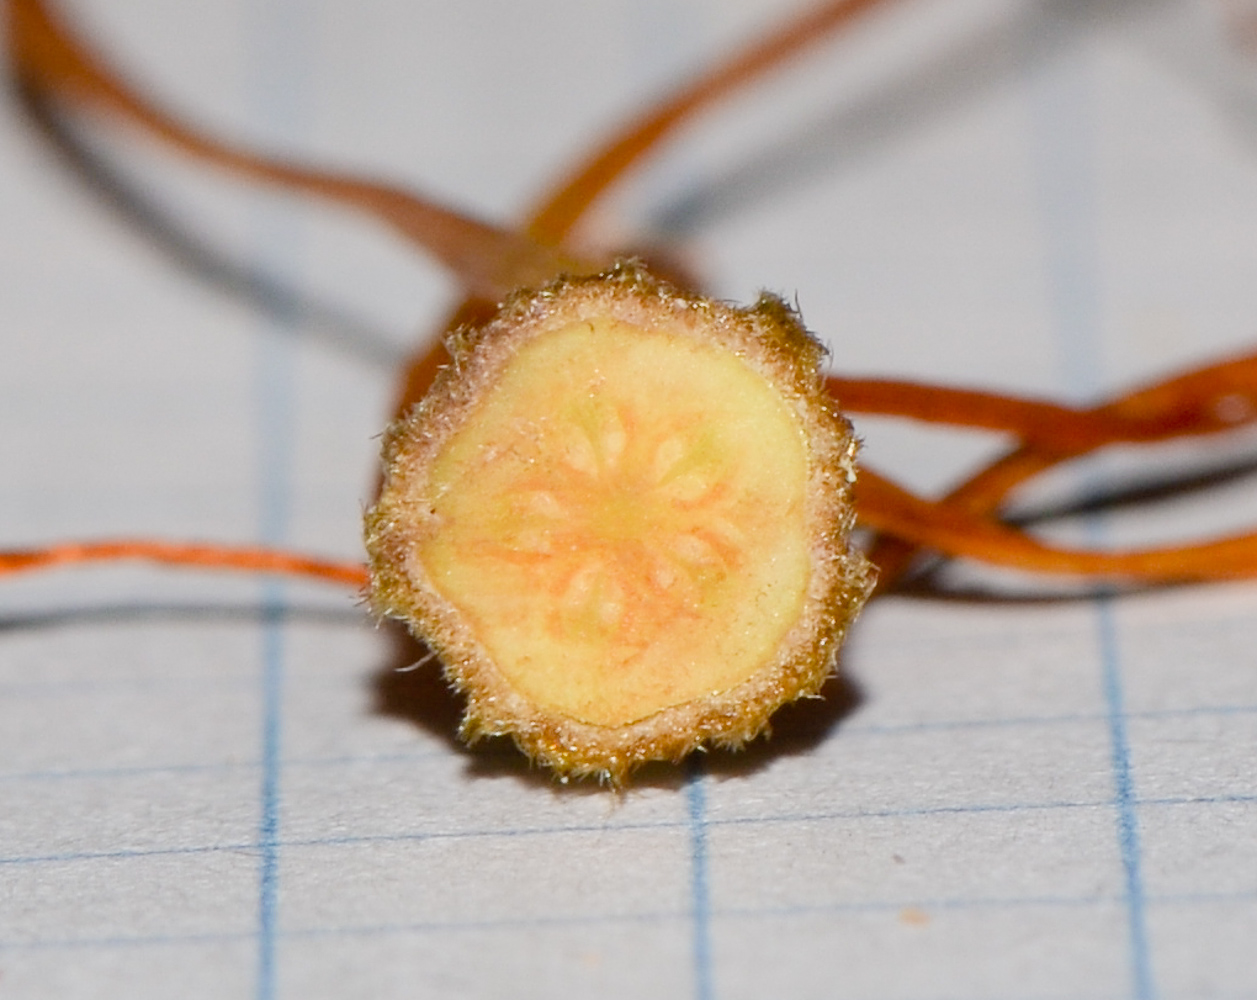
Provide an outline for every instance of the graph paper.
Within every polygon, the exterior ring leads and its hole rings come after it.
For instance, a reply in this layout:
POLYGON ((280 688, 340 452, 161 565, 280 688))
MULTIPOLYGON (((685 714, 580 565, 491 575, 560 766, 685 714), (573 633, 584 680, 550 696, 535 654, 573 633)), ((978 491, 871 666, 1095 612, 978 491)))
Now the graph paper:
MULTIPOLYGON (((556 997, 1173 1000, 1257 998, 1257 587, 1244 583, 1094 595, 960 566, 948 577, 961 596, 900 595, 875 601, 860 621, 825 697, 783 710, 771 741, 645 770, 624 794, 555 782, 506 745, 457 743, 458 708, 431 665, 403 671, 414 655, 347 595, 320 587, 120 566, 37 575, 0 586, 0 998, 556 997)), ((694 129, 597 214, 589 238, 668 241, 717 295, 745 301, 765 287, 795 300, 844 373, 897 375, 1080 401, 1248 348, 1257 332, 1257 58, 1246 8, 1201 0, 900 2, 694 129)), ((125 534, 279 544, 355 559, 397 365, 410 345, 437 332, 455 291, 436 267, 355 218, 237 186, 148 149, 94 135, 76 160, 11 99, 0 109, 0 528, 4 547, 125 534)), ((167 4, 152 0, 63 0, 63 7, 133 78, 203 125, 276 152, 404 182, 488 218, 508 220, 615 120, 789 12, 775 0, 541 2, 316 0, 167 4)), ((1168 502, 1052 523, 1054 536, 1078 544, 1141 544, 1239 529, 1257 516, 1257 482, 1250 473, 1168 502)), ((858 420, 868 464, 935 492, 1001 448, 999 440, 858 420)), ((1149 469, 1244 467, 1257 443, 1244 435, 1213 444, 1104 456, 1056 475, 1022 503, 1059 506, 1149 469)))

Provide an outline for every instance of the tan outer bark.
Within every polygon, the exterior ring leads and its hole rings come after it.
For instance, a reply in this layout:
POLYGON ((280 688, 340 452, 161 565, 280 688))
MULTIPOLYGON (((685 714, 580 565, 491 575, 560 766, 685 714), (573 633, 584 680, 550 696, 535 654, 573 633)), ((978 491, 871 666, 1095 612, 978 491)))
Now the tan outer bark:
POLYGON ((872 569, 848 541, 855 518, 850 500, 856 445, 848 425, 824 390, 820 369, 824 351, 783 302, 768 295, 746 310, 675 291, 632 264, 595 277, 562 279, 540 291, 517 293, 487 326, 455 334, 449 345, 454 362, 443 371, 428 396, 387 433, 384 451, 387 481, 377 506, 367 514, 367 542, 373 577, 372 602, 379 613, 405 620, 413 632, 439 654, 449 680, 468 697, 462 732, 469 741, 485 735, 510 735, 526 753, 564 775, 597 775, 616 783, 643 761, 679 758, 706 742, 735 747, 763 732, 772 713, 783 704, 816 692, 831 672, 844 634, 872 587, 872 569), (772 386, 799 422, 807 446, 806 525, 810 570, 800 612, 771 656, 745 681, 620 725, 595 725, 536 704, 508 682, 461 611, 436 586, 415 553, 440 527, 428 502, 431 468, 458 430, 476 418, 478 408, 522 345, 563 323, 599 315, 648 329, 661 326, 734 354, 772 386))

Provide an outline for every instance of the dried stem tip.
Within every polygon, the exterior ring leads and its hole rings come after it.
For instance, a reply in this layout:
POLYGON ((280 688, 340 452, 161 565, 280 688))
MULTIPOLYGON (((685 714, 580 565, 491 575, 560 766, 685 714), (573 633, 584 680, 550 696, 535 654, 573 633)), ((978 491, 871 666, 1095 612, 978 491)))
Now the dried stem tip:
POLYGON ((855 441, 823 388, 819 368, 824 352, 783 302, 768 295, 745 311, 678 292, 628 264, 600 276, 570 279, 512 298, 488 325, 453 337, 452 358, 423 402, 387 434, 387 484, 366 522, 375 607, 398 618, 441 655, 449 678, 468 698, 463 735, 511 734, 525 752, 565 774, 597 774, 616 782, 644 760, 677 759, 706 741, 735 746, 759 734, 778 706, 816 691, 832 669, 842 636, 870 589, 872 574, 863 557, 849 546, 855 441))

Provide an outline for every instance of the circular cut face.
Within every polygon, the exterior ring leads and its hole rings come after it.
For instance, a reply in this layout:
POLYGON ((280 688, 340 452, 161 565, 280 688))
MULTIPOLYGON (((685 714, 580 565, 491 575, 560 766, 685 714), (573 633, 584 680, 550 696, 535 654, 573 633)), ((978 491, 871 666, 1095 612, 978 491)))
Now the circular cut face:
POLYGON ((510 685, 534 704, 588 724, 620 727, 682 703, 730 689, 760 670, 800 615, 811 573, 806 519, 807 452, 805 430, 781 396, 731 349, 605 317, 557 324, 521 345, 467 421, 448 438, 434 460, 424 491, 438 527, 412 551, 436 589, 457 609, 510 685))

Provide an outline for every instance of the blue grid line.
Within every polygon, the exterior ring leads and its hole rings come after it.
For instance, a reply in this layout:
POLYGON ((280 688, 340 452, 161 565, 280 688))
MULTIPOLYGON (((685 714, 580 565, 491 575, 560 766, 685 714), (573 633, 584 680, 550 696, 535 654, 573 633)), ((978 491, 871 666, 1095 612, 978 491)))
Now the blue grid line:
MULTIPOLYGON (((776 920, 831 914, 875 914, 896 913, 908 907, 937 912, 1039 908, 1048 909, 1084 909, 1099 906, 1124 907, 1127 901, 1123 893, 1088 896, 964 897, 915 897, 760 908, 738 907, 711 909, 710 918, 724 920, 776 920)), ((360 937, 387 934, 404 935, 596 925, 620 925, 672 921, 686 925, 694 919, 691 908, 672 909, 617 913, 528 915, 477 920, 430 921, 291 928, 277 932, 277 938, 287 940, 339 937, 360 937)), ((18 941, 0 941, 0 948, 7 950, 38 950, 145 947, 254 940, 255 931, 230 932, 18 941)), ((1163 906, 1193 906, 1235 903, 1251 905, 1257 901, 1257 892, 1173 894, 1148 898, 1163 906)))
POLYGON ((1101 905, 1123 906, 1126 898, 1121 894, 1096 894, 1092 896, 992 897, 908 897, 898 900, 872 900, 860 902, 840 902, 760 908, 746 907, 721 910, 718 916, 729 919, 777 919, 839 913, 896 913, 907 907, 928 911, 957 911, 987 909, 1041 908, 1087 908, 1101 905))
MULTIPOLYGON (((285 584, 271 579, 263 588, 261 708, 262 718, 261 779, 259 787, 256 1000, 272 1000, 277 994, 276 948, 280 881, 280 847, 284 654, 285 584)), ((291 512, 292 475, 291 458, 295 448, 295 368, 293 335, 300 323, 292 302, 271 300, 260 333, 255 389, 258 412, 259 537, 264 544, 278 545, 286 541, 291 512)), ((255 117, 271 135, 288 140, 300 132, 307 118, 302 102, 310 92, 308 46, 300 13, 292 0, 269 0, 259 6, 248 29, 252 35, 253 70, 252 99, 255 117)), ((299 268, 300 224, 293 211, 269 203, 255 211, 255 247, 262 266, 292 283, 299 268)))
POLYGON ((263 687, 263 766, 260 792, 258 890, 258 978, 257 995, 260 1000, 267 1000, 274 995, 275 971, 274 950, 279 886, 280 816, 280 757, 283 669, 283 619, 282 592, 278 584, 267 584, 268 620, 263 632, 264 652, 263 687))
POLYGON ((1235 890, 1227 892, 1216 891, 1212 892, 1190 892, 1155 894, 1145 894, 1145 901, 1164 906, 1185 906, 1235 903, 1252 904, 1257 901, 1257 890, 1235 890))
POLYGON ((1136 997, 1140 1000, 1153 1000, 1156 994, 1151 968, 1146 919, 1145 893, 1142 880, 1139 831, 1135 805, 1133 777, 1124 711, 1124 694, 1121 681, 1119 653, 1111 597, 1102 597, 1097 600, 1097 622, 1099 634, 1105 700, 1109 708, 1112 764, 1115 789, 1115 804, 1118 815, 1118 837, 1126 889, 1132 973, 1136 997))
POLYGON ((531 915, 480 920, 426 921, 403 923, 321 928, 317 927, 297 928, 285 931, 283 935, 286 939, 306 939, 322 937, 357 936, 371 936, 385 934, 417 934, 490 930, 529 930, 540 927, 562 927, 596 924, 650 924, 664 921, 687 922, 693 917, 687 909, 617 913, 573 914, 565 916, 545 915, 531 915))
POLYGON ((688 766, 686 793, 690 839, 690 859, 692 923, 692 960, 696 1000, 713 1000, 711 932, 706 802, 703 757, 699 754, 692 754, 688 766))
MULTIPOLYGON (((289 848, 339 846, 487 838, 511 838, 678 829, 695 830, 695 820, 689 816, 684 819, 619 824, 614 826, 594 824, 548 827, 440 831, 283 840, 275 847, 289 848)), ((1064 809, 1102 809, 1111 807, 1111 800, 1097 800, 1089 802, 1064 802, 1041 804, 978 805, 820 813, 780 814, 769 816, 719 818, 704 815, 702 827, 814 823, 838 820, 855 820, 922 817, 1064 809)), ((120 859, 179 854, 259 850, 261 845, 254 842, 224 845, 109 852, 89 852, 9 858, 0 858, 0 864, 21 864, 120 859)))
POLYGON ((124 849, 109 851, 97 851, 69 852, 41 855, 0 857, 0 865, 12 865, 60 864, 79 862, 125 860, 173 856, 224 853, 239 853, 258 850, 256 842, 144 849, 124 849))
MULTIPOLYGON (((1107 722, 1109 714, 1096 712, 1052 716, 946 720, 903 724, 847 725, 843 728, 843 738, 910 735, 914 733, 1031 726, 1045 726, 1107 722)), ((236 771, 261 767, 261 758, 227 760, 210 764, 176 764, 90 768, 0 773, 0 782, 121 779, 168 774, 186 774, 236 771)), ((372 754, 353 754, 319 757, 283 756, 279 761, 285 769, 360 766, 372 764, 411 763, 445 759, 450 751, 439 749, 372 754)), ((1124 716, 1127 721, 1257 714, 1257 705, 1226 705, 1127 711, 1124 716)))
MULTIPOLYGON (((1096 810, 1113 808, 1111 798, 1091 801, 1065 801, 1042 803, 986 804, 895 809, 842 811, 723 818, 704 813, 703 826, 707 831, 714 827, 794 824, 961 815, 1000 814, 1060 810, 1096 810)), ((597 833, 601 834, 693 828, 692 819, 680 820, 519 828, 421 831, 406 833, 277 840, 274 848, 347 847, 372 844, 491 838, 513 838, 597 833)), ((121 860, 182 855, 260 851, 259 841, 212 845, 50 854, 0 857, 0 865, 51 864, 85 861, 121 860)), ((1257 803, 1257 794, 1240 795, 1164 797, 1131 800, 1132 807, 1169 807, 1257 803)))
POLYGON ((1157 797, 1143 798, 1134 795, 1131 800, 1132 805, 1141 808, 1159 806, 1177 806, 1231 804, 1248 804, 1257 803, 1257 794, 1236 794, 1232 795, 1206 796, 1157 797))
MULTIPOLYGON (((691 914, 687 908, 674 911, 645 911, 634 913, 585 915, 579 914, 563 917, 541 915, 476 921, 418 921, 413 923, 352 925, 340 927, 290 929, 278 933, 278 937, 288 940, 334 937, 367 937, 384 934, 427 934, 440 931, 457 932, 488 930, 529 930, 538 927, 563 927, 576 925, 657 923, 663 921, 689 922, 691 914)), ((97 949, 178 946, 190 944, 244 942, 257 939, 254 931, 235 932, 66 939, 47 941, 0 942, 0 948, 11 950, 97 949)))
MULTIPOLYGON (((264 809, 258 844, 243 845, 234 849, 249 848, 257 849, 259 845, 268 845, 274 851, 273 860, 277 864, 279 848, 286 846, 301 844, 364 843, 385 840, 430 839, 437 837, 482 836, 511 836, 594 831, 603 831, 608 828, 599 826, 540 828, 531 830, 492 831, 404 836, 399 838, 389 837, 346 838, 335 840, 299 841, 286 842, 279 839, 278 810, 278 782, 281 766, 290 766, 292 762, 285 761, 279 756, 280 690, 282 679, 282 634, 278 628, 282 606, 276 599, 274 673, 269 672, 272 658, 269 642, 271 624, 267 628, 268 650, 266 654, 268 690, 265 698, 267 727, 265 762, 262 768, 265 775, 264 781, 273 779, 275 785, 271 793, 263 792, 264 809), (268 842, 268 815, 271 837, 268 842)), ((788 816, 741 820, 737 819, 721 820, 708 818, 704 792, 700 775, 694 774, 687 786, 689 805, 689 818, 686 823, 626 824, 623 829, 646 828, 687 825, 691 832, 691 848, 693 856, 692 876, 694 885, 695 957, 697 963, 701 950, 698 931, 699 897, 703 899, 703 924, 708 935, 712 913, 707 898, 707 830, 711 825, 753 822, 795 822, 849 817, 856 818, 992 811, 1018 811, 1041 808, 1097 808, 1106 803, 1077 803, 1071 804, 941 808, 921 810, 897 810, 890 812, 868 812, 792 817, 788 816)), ((1128 749, 1125 738, 1125 720, 1138 716, 1125 714, 1121 706, 1120 677, 1116 672, 1118 664, 1114 659, 1114 678, 1119 684, 1116 701, 1117 709, 1113 710, 1114 700, 1110 699, 1110 712, 1092 717, 1063 718, 1059 721, 1095 721, 1099 719, 1116 720, 1116 725, 1121 727, 1121 740, 1113 740, 1115 756, 1120 743, 1121 767, 1114 767, 1119 803, 1134 818, 1134 806, 1143 804, 1134 797, 1128 749)), ((990 720, 971 723, 945 723, 900 727, 869 727, 863 730, 851 729, 847 733, 864 732, 870 735, 971 725, 994 725, 1023 724, 1036 720, 990 720)), ((373 934, 390 932, 388 927, 280 932, 272 925, 269 939, 300 937, 321 934, 331 935, 352 933, 373 934)), ((499 926, 533 926, 533 921, 520 921, 455 924, 433 924, 433 928, 445 930, 499 926)), ((1252 797, 1224 797, 1219 799, 1153 800, 1147 801, 1180 804, 1213 801, 1252 801, 1252 797)), ((599 919, 618 921, 629 919, 684 919, 685 914, 605 917, 599 919)), ((1134 883, 1140 891, 1140 899, 1146 902, 1138 875, 1138 837, 1133 840, 1132 854, 1135 862, 1134 883)), ((197 940, 239 940, 250 935, 235 935, 224 938, 213 936, 198 936, 197 940)), ((589 918, 575 917, 569 920, 539 921, 560 923, 591 922, 589 918)), ((952 901, 951 905, 983 905, 981 900, 969 901, 952 901)), ((220 847, 183 851, 178 853, 192 853, 201 850, 222 850, 233 849, 220 847)), ((715 913, 719 917, 737 915, 737 911, 715 913)), ((946 907, 946 901, 921 904, 946 907)), ((896 908, 905 904, 885 903, 885 908, 896 908)), ((1079 899, 1079 906, 1092 901, 1079 899)), ((405 925, 399 925, 398 932, 405 932, 405 925)), ((1007 905, 994 900, 990 905, 1007 905)), ((710 948, 709 942, 702 947, 710 948)), ((1125 855, 1125 840, 1122 848, 1125 855)), ((414 925, 418 928, 429 925, 414 925)))
MULTIPOLYGON (((286 940, 322 937, 359 937, 385 934, 410 935, 488 930, 530 929, 541 926, 555 927, 661 922, 691 923, 693 914, 687 907, 673 911, 665 910, 615 914, 529 915, 480 920, 434 921, 296 928, 281 931, 278 936, 286 940)), ((723 919, 777 919, 829 913, 876 913, 897 912, 908 906, 933 908, 944 910, 1020 908, 1035 906, 1081 908, 1097 905, 1122 905, 1121 896, 1071 899, 1066 898, 950 899, 925 900, 911 899, 756 909, 731 909, 713 914, 723 919)), ((6 949, 38 950, 162 946, 173 946, 210 941, 247 941, 255 936, 251 931, 231 933, 64 939, 57 941, 3 942, 0 946, 6 949)))
MULTIPOLYGON (((1073 52, 1064 61, 1065 75, 1053 76, 1050 70, 1031 80, 1031 126, 1051 321, 1059 347, 1065 385, 1086 396, 1096 396, 1101 388, 1101 302, 1097 248, 1094 161, 1096 146, 1088 111, 1096 103, 1085 56, 1073 52)), ((1110 739, 1110 768, 1113 776, 1118 842, 1125 885, 1131 988, 1135 1000, 1152 1000, 1155 996, 1146 924, 1139 839, 1121 682, 1120 659, 1110 595, 1102 593, 1095 598, 1097 652, 1110 739)), ((1034 28, 1049 35, 1062 30, 1061 13, 1044 8, 1034 28)), ((1100 531, 1100 521, 1091 519, 1088 530, 1094 542, 1100 531)))
MULTIPOLYGON (((743 919, 784 918, 828 913, 897 912, 909 906, 930 911, 958 911, 974 909, 1053 908, 1085 908, 1100 905, 1127 906, 1125 893, 1109 894, 1100 893, 1091 896, 993 897, 907 897, 897 900, 875 900, 775 907, 715 909, 712 915, 724 919, 743 919)), ((1238 891, 1230 893, 1202 893, 1157 895, 1145 898, 1164 906, 1213 905, 1221 903, 1257 903, 1257 891, 1238 891)))
MULTIPOLYGON (((260 1000, 271 1000, 275 995, 275 936, 279 888, 280 817, 285 595, 283 583, 272 580, 263 585, 264 622, 261 631, 261 670, 259 695, 261 715, 261 750, 258 815, 257 976, 255 995, 260 1000)), ((260 416, 260 539, 267 545, 282 543, 289 502, 288 456, 291 448, 291 365, 280 330, 270 329, 262 331, 257 387, 260 416)), ((284 237, 282 219, 266 219, 271 254, 281 254, 284 237)))

